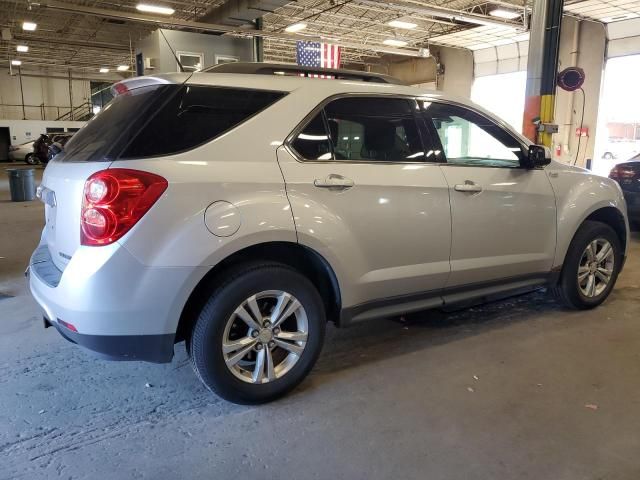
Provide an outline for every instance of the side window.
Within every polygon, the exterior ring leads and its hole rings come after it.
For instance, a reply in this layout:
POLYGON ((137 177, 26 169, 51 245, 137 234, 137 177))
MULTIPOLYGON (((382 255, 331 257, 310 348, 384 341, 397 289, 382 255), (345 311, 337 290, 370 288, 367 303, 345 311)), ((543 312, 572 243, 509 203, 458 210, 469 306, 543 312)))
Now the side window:
POLYGON ((297 153, 307 160, 332 160, 331 146, 328 134, 326 130, 322 111, 311 120, 297 136, 294 140, 291 145, 297 153))
POLYGON ((370 97, 349 97, 335 100, 326 106, 325 111, 335 160, 378 162, 402 162, 419 161, 425 158, 417 127, 411 108, 411 104, 408 100, 392 98, 370 97))
MULTIPOLYGON (((143 127, 121 154, 119 158, 140 158, 163 155, 168 155, 192 149, 216 138, 231 129, 239 125, 283 97, 284 93, 280 92, 235 88, 196 86, 170 86, 175 91, 165 97, 161 95, 154 100, 159 104, 153 114, 143 127)), ((125 94, 114 99, 114 107, 117 101, 131 104, 127 110, 132 114, 136 113, 136 109, 144 109, 146 105, 129 101, 129 95, 125 94)), ((128 128, 126 133, 138 131, 134 128, 128 128)), ((117 125, 122 131, 127 124, 121 124, 117 125)))
POLYGON ((453 164, 487 166, 512 168, 519 167, 523 154, 521 147, 518 141, 505 130, 484 117, 470 110, 456 106, 433 102, 422 102, 422 108, 425 121, 432 123, 440 139, 448 163, 453 164))

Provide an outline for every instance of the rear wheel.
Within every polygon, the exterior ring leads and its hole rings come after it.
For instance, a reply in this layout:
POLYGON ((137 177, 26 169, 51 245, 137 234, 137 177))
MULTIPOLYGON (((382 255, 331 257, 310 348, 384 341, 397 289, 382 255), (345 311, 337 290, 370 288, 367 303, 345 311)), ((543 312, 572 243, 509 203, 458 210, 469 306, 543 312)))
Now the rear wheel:
POLYGON ((562 272, 560 281, 555 291, 559 298, 568 306, 578 309, 588 309, 598 306, 607 298, 614 286, 620 269, 622 258, 620 241, 614 230, 604 223, 592 221, 586 221, 578 230, 568 250, 562 272))
POLYGON ((282 396, 299 384, 312 368, 319 355, 323 342, 326 322, 323 304, 318 292, 306 277, 285 265, 271 263, 248 265, 236 271, 225 284, 215 290, 199 315, 191 335, 189 352, 194 371, 208 388, 227 400, 238 403, 253 404, 268 402, 282 396))

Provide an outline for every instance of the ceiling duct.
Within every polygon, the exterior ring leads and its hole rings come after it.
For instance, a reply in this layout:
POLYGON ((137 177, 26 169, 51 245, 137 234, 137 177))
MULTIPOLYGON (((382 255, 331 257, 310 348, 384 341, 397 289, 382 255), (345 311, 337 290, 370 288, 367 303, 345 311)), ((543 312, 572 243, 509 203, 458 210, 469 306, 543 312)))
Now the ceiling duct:
POLYGON ((254 20, 274 11, 290 3, 290 0, 229 0, 221 6, 214 8, 198 19, 200 22, 213 23, 234 26, 240 26, 252 24, 254 20))

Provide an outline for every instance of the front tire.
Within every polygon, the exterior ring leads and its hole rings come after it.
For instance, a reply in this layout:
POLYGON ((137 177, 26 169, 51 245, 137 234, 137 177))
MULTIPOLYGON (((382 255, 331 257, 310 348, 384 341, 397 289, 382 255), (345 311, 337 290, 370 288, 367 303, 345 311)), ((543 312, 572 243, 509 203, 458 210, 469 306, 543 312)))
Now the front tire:
POLYGON ((227 276, 228 280, 213 291, 195 323, 190 340, 189 354, 194 371, 207 388, 229 401, 242 404, 256 404, 268 402, 283 396, 298 385, 307 375, 317 360, 323 344, 326 322, 324 307, 320 296, 311 282, 299 272, 283 264, 270 263, 244 265, 227 276))
POLYGON ((28 153, 25 158, 25 162, 29 165, 35 165, 39 162, 37 162, 37 157, 32 153, 28 153))
POLYGON ((567 253, 558 286, 554 289, 556 294, 563 303, 571 308, 578 309, 591 309, 603 303, 609 295, 615 284, 622 262, 622 250, 620 240, 615 232, 609 225, 595 221, 585 221, 576 233, 567 253))

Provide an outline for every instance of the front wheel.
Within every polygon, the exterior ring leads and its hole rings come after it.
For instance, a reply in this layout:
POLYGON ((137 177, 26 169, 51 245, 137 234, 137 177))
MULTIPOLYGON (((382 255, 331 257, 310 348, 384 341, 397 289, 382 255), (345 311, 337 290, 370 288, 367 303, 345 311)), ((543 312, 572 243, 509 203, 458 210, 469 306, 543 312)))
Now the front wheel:
POLYGON ((37 158, 33 153, 28 153, 25 158, 25 162, 29 165, 35 165, 38 163, 38 159, 37 158))
POLYGON ((622 263, 622 251, 620 241, 616 233, 609 225, 594 221, 586 221, 579 229, 572 241, 566 256, 559 284, 555 289, 555 293, 567 306, 578 309, 586 309, 593 308, 601 304, 607 298, 614 286, 622 263))
POLYGON ((228 276, 228 280, 214 291, 202 310, 193 328, 189 351, 194 370, 205 386, 227 400, 244 404, 256 404, 271 401, 287 393, 301 382, 310 371, 318 357, 323 343, 326 321, 323 303, 313 284, 302 274, 282 264, 269 263, 247 265, 228 276))

